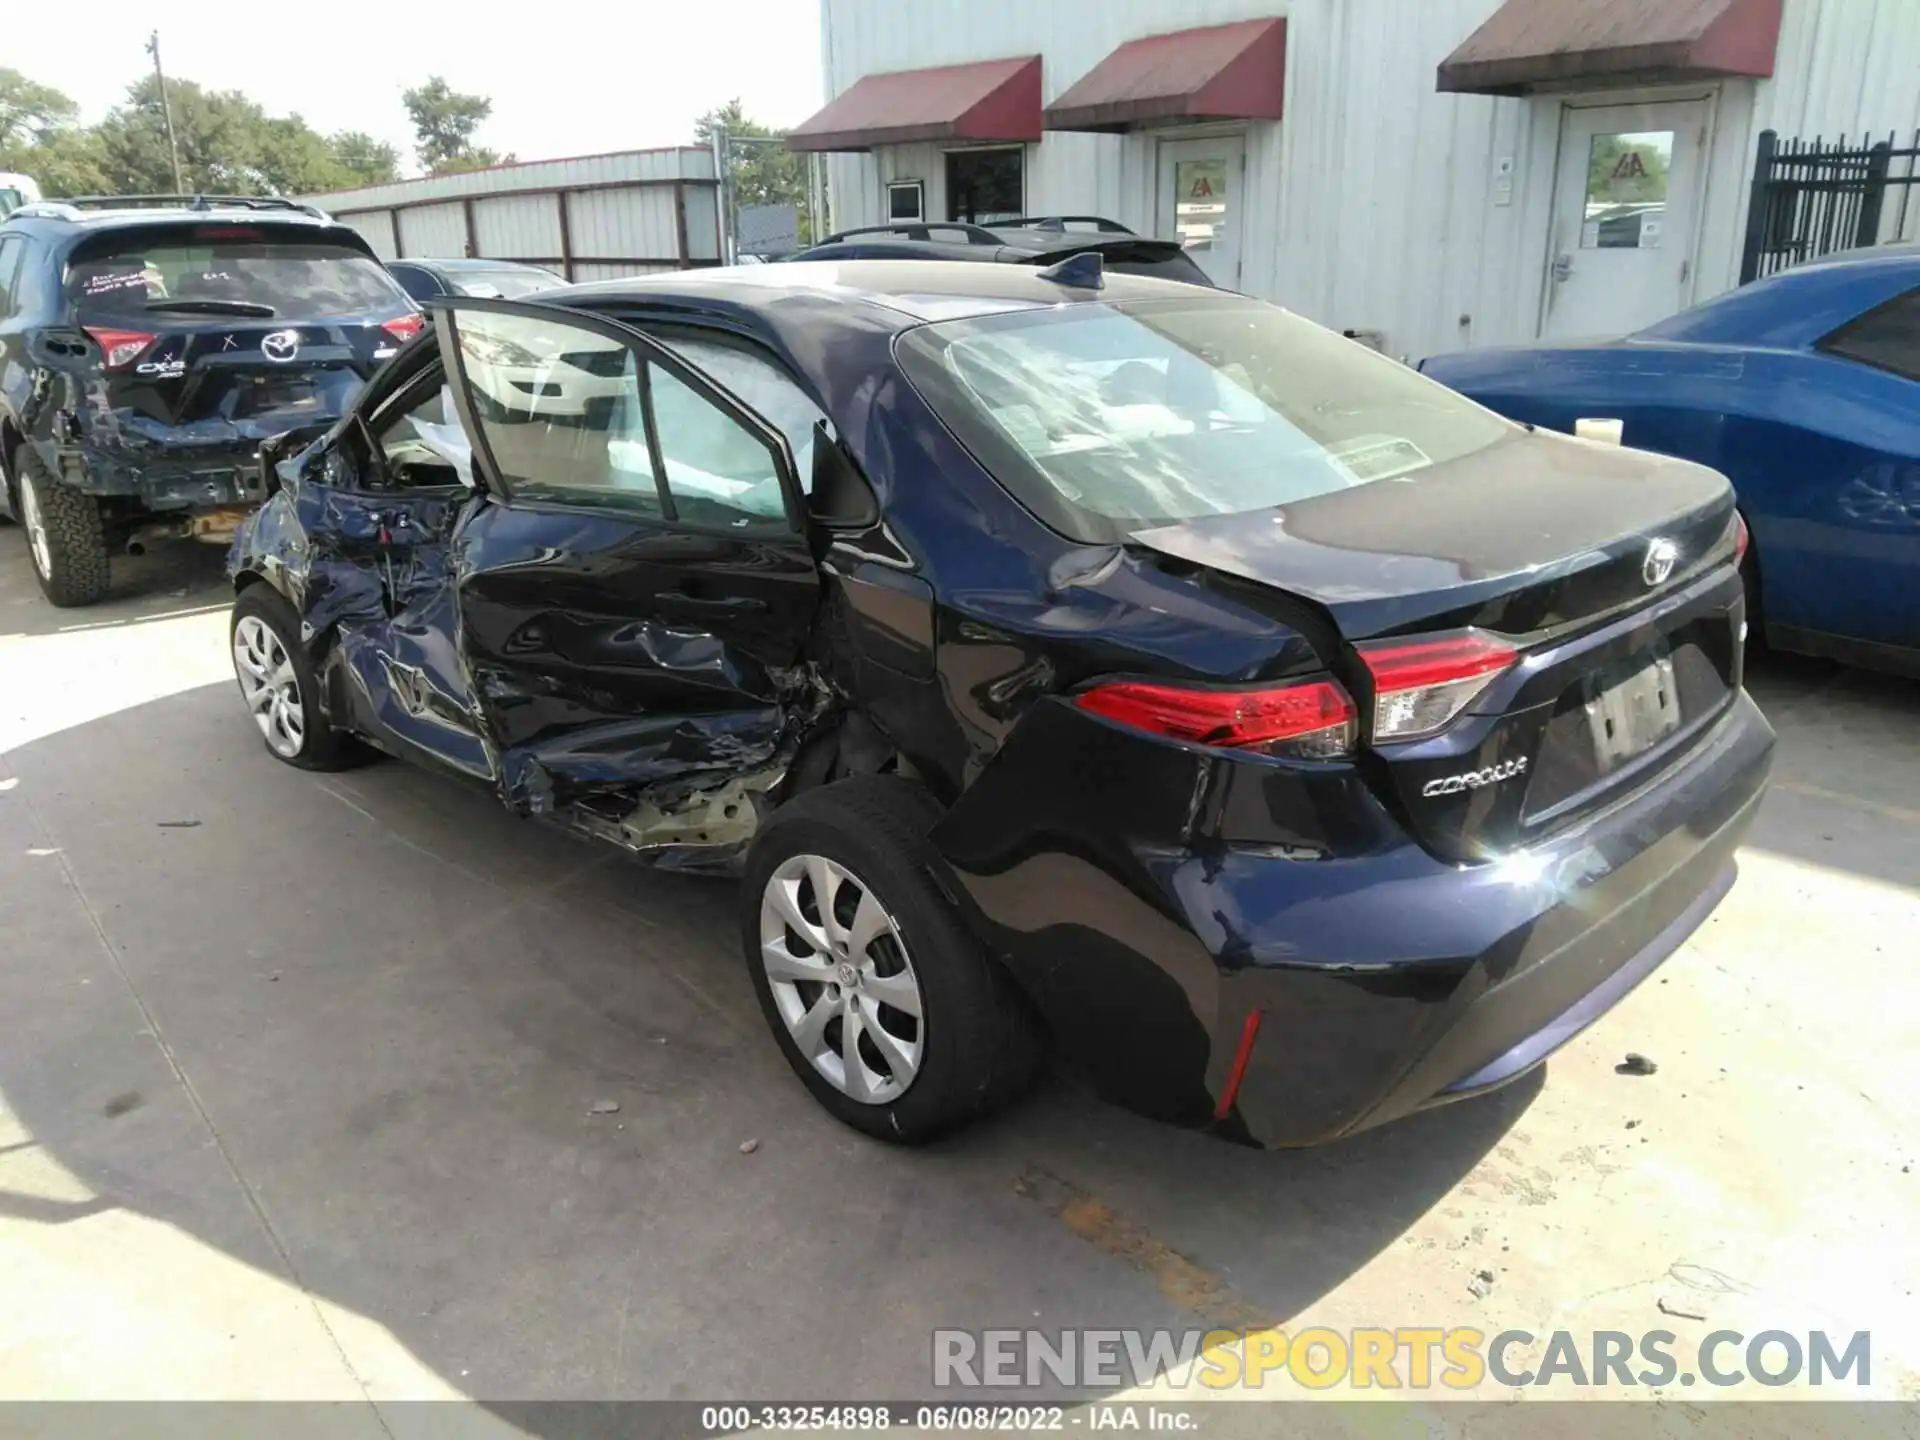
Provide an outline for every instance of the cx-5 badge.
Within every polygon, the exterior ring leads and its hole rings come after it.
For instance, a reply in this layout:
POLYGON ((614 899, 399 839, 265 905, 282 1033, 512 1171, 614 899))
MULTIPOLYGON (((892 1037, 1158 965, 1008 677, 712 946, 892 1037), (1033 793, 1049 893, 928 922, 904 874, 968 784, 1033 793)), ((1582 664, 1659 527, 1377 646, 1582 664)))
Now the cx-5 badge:
POLYGON ((1422 789, 1423 798, 1457 794, 1467 790, 1481 788, 1504 781, 1524 773, 1528 767, 1528 759, 1524 757, 1477 770, 1446 777, 1428 782, 1422 789))

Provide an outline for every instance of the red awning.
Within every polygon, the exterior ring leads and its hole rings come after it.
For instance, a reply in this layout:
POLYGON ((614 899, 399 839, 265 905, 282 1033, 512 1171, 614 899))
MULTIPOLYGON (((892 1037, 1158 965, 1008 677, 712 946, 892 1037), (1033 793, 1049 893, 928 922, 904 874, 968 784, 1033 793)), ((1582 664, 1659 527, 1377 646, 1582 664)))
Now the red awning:
POLYGON ((1021 141, 1041 139, 1041 59, 1038 55, 865 76, 787 136, 788 149, 806 151, 863 151, 882 144, 946 140, 1021 141))
POLYGON ((1773 73, 1784 0, 1509 0, 1438 67, 1438 90, 1517 96, 1537 89, 1636 84, 1733 76, 1766 77, 1773 73))
POLYGON ((1285 64, 1285 20, 1266 18, 1150 36, 1122 44, 1045 109, 1045 126, 1049 130, 1123 131, 1146 121, 1166 119, 1280 119, 1282 112, 1285 64))

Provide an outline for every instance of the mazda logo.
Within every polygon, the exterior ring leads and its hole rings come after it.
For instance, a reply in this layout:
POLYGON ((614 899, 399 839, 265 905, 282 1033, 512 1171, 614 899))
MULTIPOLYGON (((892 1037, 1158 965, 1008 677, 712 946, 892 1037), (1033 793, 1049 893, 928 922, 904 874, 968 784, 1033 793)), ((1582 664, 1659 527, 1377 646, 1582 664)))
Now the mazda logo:
POLYGON ((261 340, 261 352, 267 360, 283 363, 293 360, 298 353, 300 336, 298 331, 289 329, 268 334, 261 340))
POLYGON ((1666 539, 1656 539, 1649 544, 1642 566, 1642 578, 1648 587, 1658 586, 1666 581, 1673 571, 1679 555, 1678 546, 1666 539))

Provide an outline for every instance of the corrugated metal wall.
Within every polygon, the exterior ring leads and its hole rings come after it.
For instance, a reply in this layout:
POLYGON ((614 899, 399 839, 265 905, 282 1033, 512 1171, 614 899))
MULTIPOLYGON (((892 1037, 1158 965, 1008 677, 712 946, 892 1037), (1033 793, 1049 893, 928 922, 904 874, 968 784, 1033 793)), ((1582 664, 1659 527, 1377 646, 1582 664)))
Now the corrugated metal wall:
POLYGON ((472 255, 559 266, 571 251, 575 279, 603 278, 675 268, 682 263, 718 260, 718 201, 711 152, 682 146, 664 151, 636 151, 502 167, 309 198, 361 232, 382 258, 447 258, 472 255), (680 242, 683 206, 686 243, 680 242))
POLYGON ((461 256, 466 243, 466 223, 464 206, 457 202, 414 207, 395 212, 401 254, 415 256, 461 256))
POLYGON ((558 259, 563 252, 557 197, 538 193, 476 199, 472 205, 475 253, 482 256, 558 259))
POLYGON ((393 212, 381 210, 339 215, 335 216, 349 225, 365 238, 376 255, 383 260, 399 259, 399 252, 393 212))
MULTIPOLYGON (((823 0, 823 49, 827 92, 837 95, 862 74, 1041 52, 1044 96, 1050 101, 1126 38, 1259 15, 1288 17, 1287 119, 1247 126, 1247 170, 1242 199, 1242 287, 1335 327, 1382 331, 1388 351, 1413 358, 1462 347, 1529 341, 1539 332, 1563 105, 1651 99, 1652 91, 1506 99, 1437 93, 1435 67, 1498 6, 1499 0, 1189 0, 1175 12, 1146 0, 981 0, 951 12, 874 0, 823 0), (1494 171, 1510 159, 1514 177, 1508 203, 1499 203, 1494 171)), ((1661 97, 1712 97, 1713 118, 1692 284, 1696 300, 1736 283, 1755 137, 1769 125, 1783 135, 1911 129, 1920 122, 1920 0, 1788 0, 1774 79, 1664 89, 1661 97)), ((1160 232, 1156 133, 1121 136, 1055 134, 1027 147, 1027 211, 1106 214, 1146 233, 1160 232)), ((887 179, 924 180, 928 216, 946 216, 943 146, 912 145, 828 158, 833 227, 880 222, 887 179)))
POLYGON ((526 162, 354 190, 301 197, 331 211, 375 209, 439 199, 618 183, 623 181, 712 180, 715 174, 711 152, 697 147, 670 147, 661 149, 624 151, 543 161, 526 162))
POLYGON ((669 187, 646 190, 617 190, 580 192, 567 197, 574 255, 579 258, 614 257, 645 258, 676 256, 679 250, 678 229, 673 192, 669 187))

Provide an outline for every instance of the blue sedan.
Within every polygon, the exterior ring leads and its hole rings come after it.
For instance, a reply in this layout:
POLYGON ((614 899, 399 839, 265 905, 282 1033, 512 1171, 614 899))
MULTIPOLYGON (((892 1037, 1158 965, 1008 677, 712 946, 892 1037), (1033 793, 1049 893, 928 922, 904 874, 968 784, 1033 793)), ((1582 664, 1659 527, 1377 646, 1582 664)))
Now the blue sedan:
POLYGON ((1753 539, 1747 559, 1750 616, 1773 647, 1908 674, 1920 674, 1920 246, 1893 246, 1841 255, 1728 293, 1623 340, 1594 344, 1472 352, 1429 359, 1421 370, 1512 419, 1569 432, 1580 419, 1620 419, 1624 444, 1702 462, 1731 478, 1753 539))

